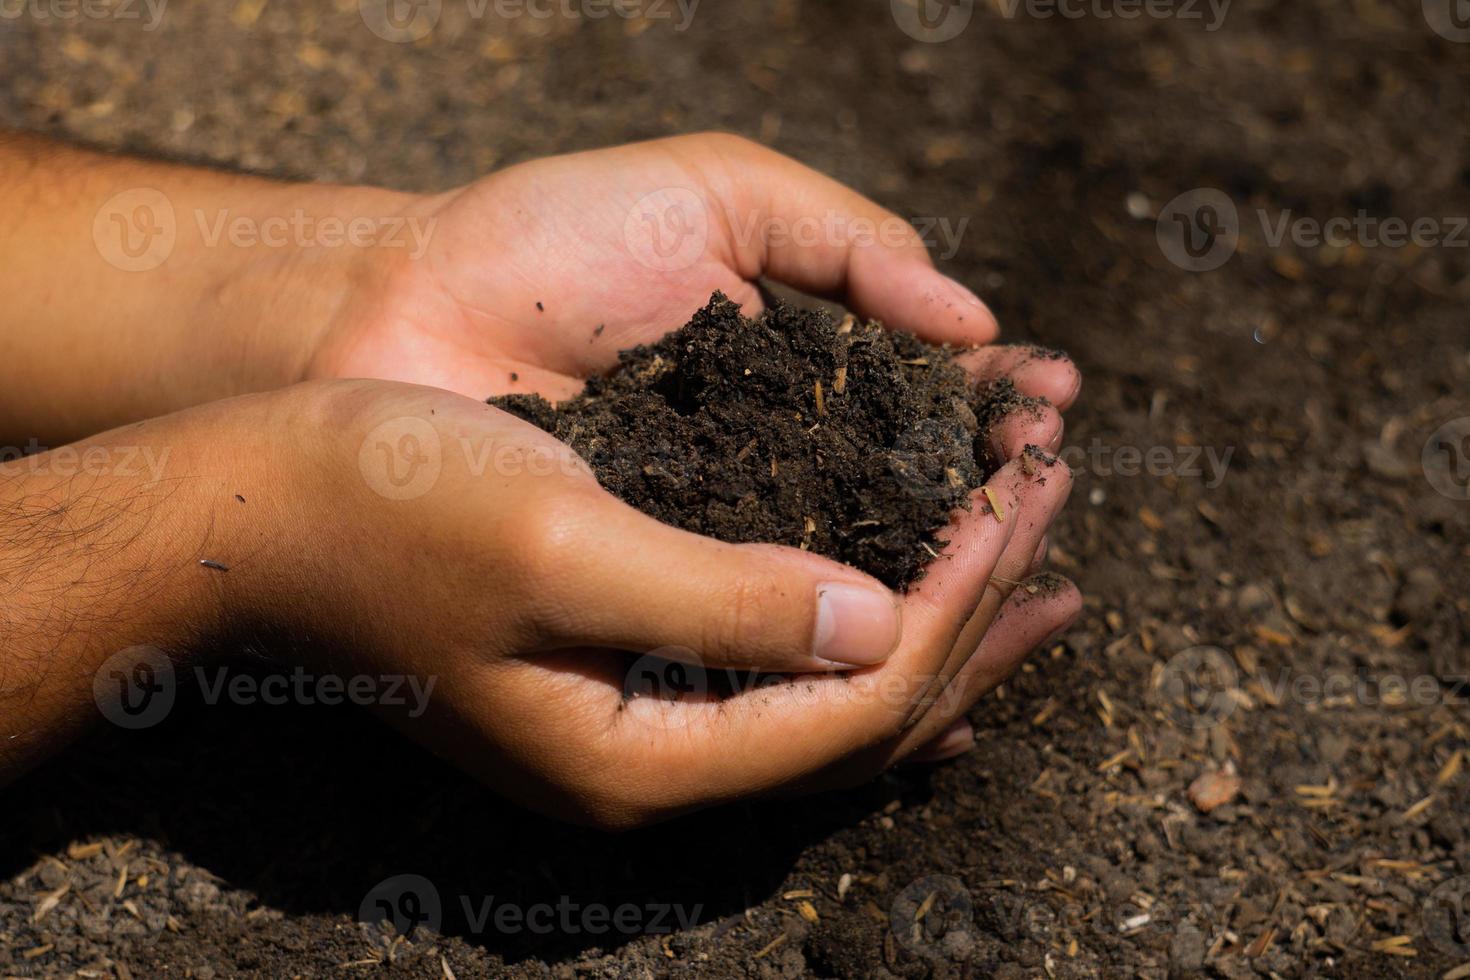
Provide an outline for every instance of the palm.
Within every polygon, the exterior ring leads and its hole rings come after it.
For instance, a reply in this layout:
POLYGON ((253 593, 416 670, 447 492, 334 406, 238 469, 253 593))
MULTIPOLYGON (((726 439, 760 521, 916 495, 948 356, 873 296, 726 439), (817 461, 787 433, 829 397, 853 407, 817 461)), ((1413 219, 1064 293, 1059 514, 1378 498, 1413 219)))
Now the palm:
POLYGON ((693 208, 715 198, 705 176, 657 144, 547 160, 510 169, 425 204, 434 223, 424 255, 401 261, 382 308, 341 336, 324 352, 320 372, 336 376, 366 376, 434 385, 474 397, 508 391, 536 391, 555 399, 577 391, 585 378, 614 364, 617 350, 655 339, 680 325, 718 289, 746 307, 760 299, 755 284, 736 269, 740 254, 729 225, 693 208), (607 159, 622 154, 637 155, 637 161, 607 159))

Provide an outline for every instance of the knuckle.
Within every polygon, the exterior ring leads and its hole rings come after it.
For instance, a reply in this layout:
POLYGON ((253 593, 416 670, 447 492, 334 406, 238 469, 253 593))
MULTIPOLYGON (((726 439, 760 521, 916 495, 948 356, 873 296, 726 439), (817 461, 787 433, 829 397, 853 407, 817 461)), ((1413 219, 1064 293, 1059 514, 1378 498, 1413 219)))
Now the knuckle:
POLYGON ((566 612, 555 587, 556 583, 567 580, 576 570, 586 551, 582 546, 594 508, 588 493, 568 488, 547 488, 551 491, 535 496, 515 510, 514 519, 505 528, 507 574, 504 581, 523 584, 525 594, 519 597, 538 616, 549 621, 566 612))

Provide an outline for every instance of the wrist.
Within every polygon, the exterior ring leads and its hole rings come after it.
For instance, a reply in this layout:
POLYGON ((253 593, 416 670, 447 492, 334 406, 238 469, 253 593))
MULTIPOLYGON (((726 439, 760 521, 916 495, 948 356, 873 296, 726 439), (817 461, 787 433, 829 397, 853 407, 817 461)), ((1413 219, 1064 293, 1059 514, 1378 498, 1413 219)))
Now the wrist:
POLYGON ((254 583, 231 580, 240 565, 258 556, 270 533, 268 508, 245 515, 244 499, 269 500, 266 490, 277 483, 258 461, 270 437, 246 398, 114 430, 72 445, 0 465, 0 522, 16 525, 0 552, 0 564, 19 572, 7 580, 1 620, 8 640, 0 658, 0 780, 25 769, 102 715, 123 726, 148 720, 126 712, 140 705, 118 686, 168 684, 159 671, 179 670, 207 659, 253 604, 254 583))
POLYGON ((390 289, 403 265, 421 255, 433 225, 417 195, 367 187, 297 184, 256 186, 248 200, 232 208, 201 209, 187 216, 190 235, 210 257, 211 274, 186 314, 189 324, 217 326, 187 331, 188 348, 179 363, 212 365, 206 373, 217 380, 217 397, 275 389, 313 377, 315 360, 329 335, 338 335, 378 314, 388 304, 390 289))

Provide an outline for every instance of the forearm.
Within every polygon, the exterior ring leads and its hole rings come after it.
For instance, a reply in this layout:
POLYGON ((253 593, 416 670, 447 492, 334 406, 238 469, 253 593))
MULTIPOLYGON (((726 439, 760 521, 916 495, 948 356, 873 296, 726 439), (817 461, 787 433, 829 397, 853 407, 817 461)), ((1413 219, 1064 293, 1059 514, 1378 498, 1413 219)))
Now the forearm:
POLYGON ((269 465, 268 428, 249 398, 128 427, 65 448, 0 464, 0 638, 0 784, 19 774, 108 715, 104 702, 119 684, 133 684, 136 671, 188 660, 230 624, 245 600, 242 590, 252 580, 247 568, 273 534, 275 520, 265 477, 269 465), (259 446, 242 442, 241 433, 259 432, 259 446), (232 580, 229 566, 246 566, 232 580))
POLYGON ((405 197, 372 189, 289 183, 85 151, 29 135, 0 133, 0 258, 6 271, 6 301, 0 305, 0 445, 56 445, 136 419, 148 418, 213 399, 290 384, 306 374, 314 341, 375 277, 363 256, 382 242, 323 234, 353 220, 386 221, 405 197))

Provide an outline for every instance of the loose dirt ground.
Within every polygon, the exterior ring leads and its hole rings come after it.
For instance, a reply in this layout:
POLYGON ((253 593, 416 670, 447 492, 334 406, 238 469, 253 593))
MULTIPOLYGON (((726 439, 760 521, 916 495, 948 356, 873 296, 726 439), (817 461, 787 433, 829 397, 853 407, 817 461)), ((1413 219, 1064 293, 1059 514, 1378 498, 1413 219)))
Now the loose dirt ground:
POLYGON ((1235 2, 1218 31, 1201 18, 1035 17, 1009 3, 977 3, 970 26, 947 44, 919 43, 899 29, 887 3, 705 2, 682 32, 669 20, 469 16, 461 0, 444 0, 437 30, 419 45, 386 44, 366 29, 354 3, 174 2, 152 32, 139 20, 41 20, 35 4, 0 22, 0 121, 121 147, 304 176, 435 190, 534 155, 706 128, 736 130, 810 162, 930 227, 946 268, 981 290, 1013 338, 1070 349, 1088 378, 1067 439, 1080 480, 1052 557, 1090 596, 1083 621, 975 713, 980 747, 959 762, 810 801, 733 808, 613 840, 549 823, 509 808, 353 709, 182 707, 145 735, 104 732, 5 792, 0 832, 0 975, 183 976, 1049 976, 1440 976, 1470 959, 1470 921, 1436 899, 1470 896, 1468 561, 1467 444, 1426 442, 1437 428, 1470 415, 1467 235, 1453 218, 1470 214, 1470 47, 1433 32, 1418 0, 1235 2), (1175 196, 1200 187, 1219 190, 1239 215, 1238 249, 1219 269, 1197 272, 1155 220, 1175 196), (373 886, 401 873, 428 879, 445 909, 442 933, 399 943, 355 920, 373 886), (1273 238, 1286 212, 1295 218, 1431 219, 1446 242, 1395 248, 1356 227, 1336 246, 1273 238), (475 929, 470 915, 493 902, 574 907, 574 930, 475 929), (1242 781, 1233 801, 1201 814, 1187 790, 1203 773, 1242 781), (591 931, 581 913, 627 904, 636 934, 591 931), (662 935, 666 908, 699 924, 662 935))

